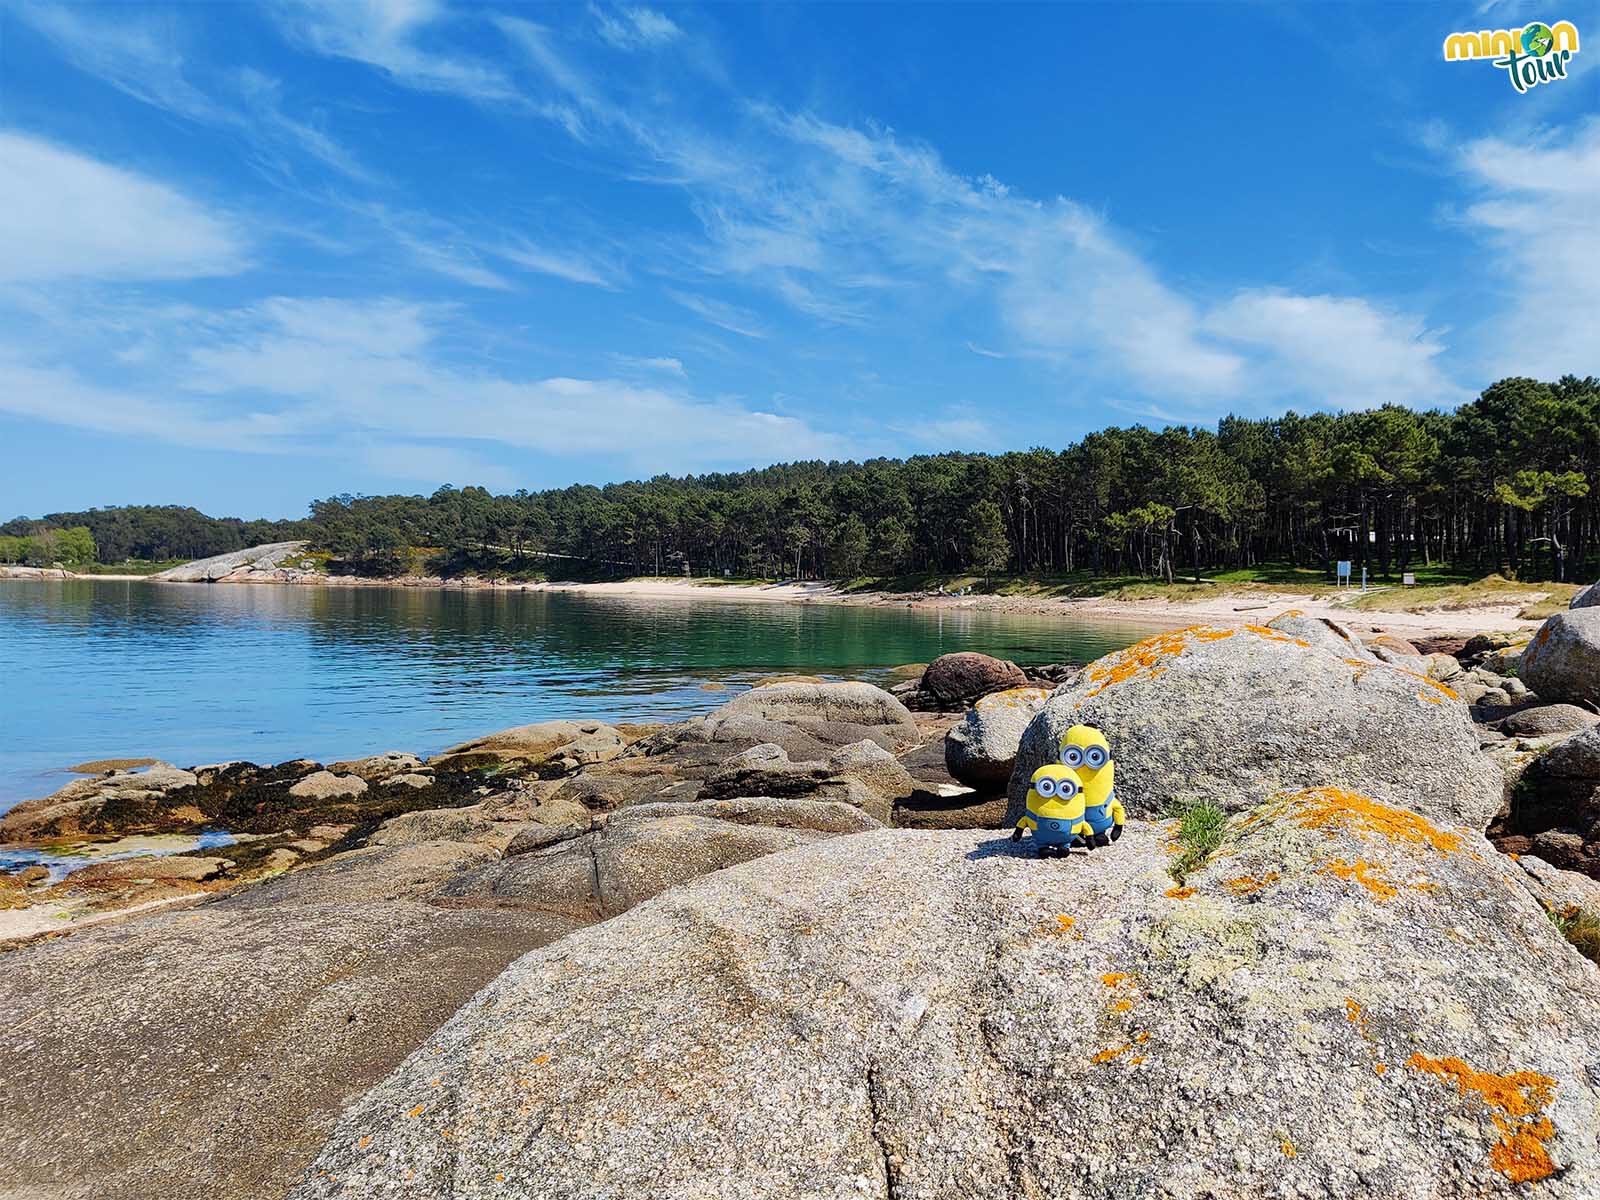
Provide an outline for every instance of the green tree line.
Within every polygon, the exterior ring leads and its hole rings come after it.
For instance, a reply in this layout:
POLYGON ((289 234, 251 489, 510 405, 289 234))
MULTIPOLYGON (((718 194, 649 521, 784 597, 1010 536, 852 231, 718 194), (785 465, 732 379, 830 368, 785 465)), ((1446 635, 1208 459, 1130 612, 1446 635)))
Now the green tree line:
POLYGON ((427 547, 445 570, 496 569, 515 564, 560 576, 579 563, 595 572, 825 578, 959 572, 1049 574, 1077 571, 1167 577, 1282 562, 1327 570, 1344 558, 1382 579, 1413 566, 1447 563, 1464 572, 1505 571, 1524 578, 1576 578, 1600 552, 1600 380, 1567 376, 1551 384, 1521 377, 1502 380, 1453 413, 1389 406, 1364 411, 1224 419, 1215 427, 1107 428, 1068 446, 991 455, 961 452, 861 462, 795 462, 761 469, 497 495, 479 487, 442 488, 430 496, 338 496, 313 503, 306 522, 216 522, 189 509, 115 509, 46 518, 89 527, 105 562, 158 540, 162 554, 192 556, 301 535, 338 556, 348 569, 387 574, 413 562, 412 548, 427 547), (230 543, 198 549, 143 534, 106 538, 131 511, 130 531, 159 523, 151 514, 193 514, 173 526, 230 543))

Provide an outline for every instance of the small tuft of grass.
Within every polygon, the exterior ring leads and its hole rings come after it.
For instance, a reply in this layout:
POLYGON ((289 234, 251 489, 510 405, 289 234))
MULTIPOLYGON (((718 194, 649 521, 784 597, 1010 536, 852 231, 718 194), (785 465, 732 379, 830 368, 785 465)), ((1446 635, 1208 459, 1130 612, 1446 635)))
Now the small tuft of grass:
POLYGON ((1550 910, 1548 916, 1560 933, 1585 957, 1600 965, 1600 916, 1577 908, 1569 908, 1561 911, 1550 910))
POLYGON ((1224 841, 1229 815, 1211 800, 1198 798, 1177 798, 1171 804, 1167 814, 1178 821, 1176 839, 1183 851, 1170 867, 1170 873, 1179 884, 1183 883, 1187 875, 1205 863, 1224 841))

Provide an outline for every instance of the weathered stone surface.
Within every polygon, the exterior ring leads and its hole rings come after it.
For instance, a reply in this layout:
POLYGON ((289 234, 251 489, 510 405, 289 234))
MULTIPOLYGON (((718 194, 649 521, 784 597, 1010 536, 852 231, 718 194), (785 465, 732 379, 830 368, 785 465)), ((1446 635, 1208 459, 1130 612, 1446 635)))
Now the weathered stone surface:
POLYGON ((1023 687, 996 692, 979 699, 963 720, 948 731, 944 744, 945 764, 950 776, 962 783, 978 789, 991 790, 1004 787, 1010 776, 1024 731, 1043 706, 1050 693, 1046 688, 1023 687))
POLYGON ((1367 662, 1378 661, 1373 653, 1348 626, 1331 618, 1310 616, 1297 609, 1291 609, 1268 622, 1265 627, 1331 652, 1342 658, 1352 658, 1367 662))
POLYGON ((836 1196, 1009 1198, 1406 1197, 1410 1200, 1528 1194, 1571 1200, 1600 1192, 1594 1048, 1600 1041, 1596 970, 1563 941, 1508 863, 1474 834, 1433 828, 1395 810, 1302 797, 1235 825, 1224 855, 1189 877, 1189 898, 1175 896, 1161 832, 1135 821, 1114 850, 1043 864, 987 833, 880 831, 794 851, 712 875, 517 961, 345 1115, 293 1198, 461 1195, 464 1180, 553 1200, 836 1196))
POLYGON ((883 827, 855 806, 844 803, 758 797, 691 804, 638 805, 619 810, 588 825, 527 828, 511 843, 505 860, 450 880, 444 894, 466 900, 520 905, 589 921, 614 916, 667 889, 719 869, 825 838, 883 827))
POLYGON ((615 728, 596 721, 554 720, 510 728, 451 747, 428 761, 429 765, 440 769, 467 770, 496 765, 515 764, 547 774, 564 774, 588 764, 607 761, 623 753, 624 739, 615 728))
POLYGON ((308 543, 302 541, 290 541, 263 545, 199 560, 152 575, 150 579, 156 582, 217 582, 241 572, 270 570, 283 561, 302 552, 308 543))
POLYGON ((1529 738, 1576 732, 1600 724, 1600 716, 1588 710, 1569 704, 1552 704, 1522 709, 1501 720, 1499 727, 1502 732, 1518 737, 1529 738))
POLYGON ((1513 792, 1509 832, 1531 835, 1549 829, 1588 829, 1600 821, 1600 726, 1592 726, 1562 740, 1536 757, 1524 770, 1513 792))
POLYGON ((522 826, 516 822, 499 822, 488 818, 478 805, 451 809, 424 809, 396 816, 384 822, 368 839, 368 845, 400 846, 433 841, 474 842, 504 846, 522 826))
POLYGON ((1582 589, 1575 594, 1569 603, 1569 608, 1574 610, 1594 606, 1600 606, 1600 583, 1596 583, 1582 589))
POLYGON ((1545 701, 1600 703, 1600 607, 1585 607, 1549 616, 1522 653, 1518 672, 1523 681, 1545 701))
MULTIPOLYGON (((748 691, 730 700, 706 719, 707 732, 712 740, 727 740, 724 735, 735 734, 741 739, 767 725, 789 726, 833 747, 868 738, 892 748, 917 742, 917 726, 906 707, 884 690, 859 681, 827 684, 777 684, 748 691)), ((759 737, 755 740, 784 744, 781 737, 759 737)), ((785 744, 792 757, 795 751, 785 744)))
POLYGON ((1008 803, 1004 792, 991 792, 982 793, 957 785, 945 785, 934 790, 922 789, 907 799, 896 804, 892 814, 892 825, 903 828, 927 830, 962 829, 998 829, 1003 825, 1008 803))
POLYGON ((1366 646, 1375 652, 1380 649, 1385 649, 1396 655, 1406 658, 1415 658, 1423 656, 1420 650, 1412 643, 1396 635, 1386 633, 1378 635, 1367 640, 1366 646))
POLYGON ((326 768, 335 774, 356 776, 370 783, 380 783, 401 775, 427 773, 423 761, 414 754, 400 751, 391 751, 359 759, 332 763, 326 768))
POLYGON ((964 707, 991 693, 1027 686, 1027 678, 1022 669, 1012 662, 973 652, 958 652, 938 656, 924 671, 920 684, 921 691, 945 707, 954 708, 964 707))
POLYGON ((368 790, 368 783, 363 779, 355 775, 341 776, 330 770, 323 770, 311 774, 291 785, 288 789, 289 795, 302 799, 329 800, 339 798, 360 796, 368 790))
POLYGON ((202 882, 220 877, 232 865, 229 860, 219 857, 191 855, 143 855, 91 864, 69 874, 64 882, 69 886, 84 887, 112 885, 145 880, 158 881, 202 882))
POLYGON ((1461 677, 1464 671, 1458 659, 1448 653, 1433 653, 1426 656, 1427 662, 1426 674, 1435 681, 1449 683, 1461 677))
POLYGON ((46 798, 22 801, 0 817, 0 842, 22 842, 75 835, 120 832, 159 832, 187 828, 201 823, 204 817, 191 799, 198 782, 195 774, 161 763, 146 770, 73 781, 46 798))
POLYGON ((1379 663, 1351 661, 1268 627, 1221 629, 1199 626, 1156 636, 1096 661, 1075 682, 1057 690, 1024 735, 1010 786, 1009 821, 1021 815, 1032 770, 1058 755, 1059 738, 1076 722, 1104 730, 1114 751, 1117 792, 1129 812, 1147 815, 1163 812, 1175 797, 1206 797, 1233 811, 1281 790, 1338 783, 1391 802, 1403 802, 1427 815, 1484 828, 1501 803, 1502 781, 1495 766, 1478 753, 1478 738, 1465 707, 1449 688, 1410 671, 1379 663))
POLYGON ((1579 910, 1600 916, 1600 883, 1587 875, 1558 867, 1533 854, 1521 854, 1515 860, 1527 877, 1525 881, 1535 896, 1548 909, 1559 914, 1579 910))
POLYGON ((918 786, 902 765, 877 743, 866 740, 837 749, 824 760, 793 762, 781 746, 763 743, 737 754, 708 776, 697 795, 701 801, 756 796, 844 801, 862 808, 879 823, 887 823, 894 802, 910 796, 918 786))
MULTIPOLYGON (((567 931, 572 923, 528 912, 452 911, 414 902, 242 906, 226 899, 179 912, 158 912, 31 945, 7 954, 0 975, 0 1006, 9 1033, 0 1040, 0 1144, 6 1147, 0 1194, 20 1200, 155 1200, 172 1197, 227 1197, 231 1200, 277 1200, 327 1135, 340 1109, 384 1075, 509 961, 567 931)), ((285 886, 307 872, 295 871, 274 881, 285 886)))

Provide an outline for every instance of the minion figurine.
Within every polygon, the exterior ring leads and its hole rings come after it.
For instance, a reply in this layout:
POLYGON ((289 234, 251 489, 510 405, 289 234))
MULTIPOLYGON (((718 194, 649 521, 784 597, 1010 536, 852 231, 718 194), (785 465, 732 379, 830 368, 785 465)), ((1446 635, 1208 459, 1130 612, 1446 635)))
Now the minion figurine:
POLYGON ((1094 834, 1092 828, 1084 819, 1083 789, 1075 770, 1060 763, 1046 763, 1032 774, 1026 802, 1026 812, 1018 821, 1011 840, 1020 842, 1024 829, 1031 830, 1041 858, 1052 856, 1066 857, 1071 846, 1084 844, 1084 839, 1094 834))
POLYGON ((1084 820, 1090 831, 1084 840, 1089 849, 1107 846, 1121 836, 1126 814, 1114 791, 1115 768, 1108 741, 1098 729, 1085 725, 1075 725, 1067 731, 1060 744, 1060 763, 1076 772, 1083 789, 1084 820))

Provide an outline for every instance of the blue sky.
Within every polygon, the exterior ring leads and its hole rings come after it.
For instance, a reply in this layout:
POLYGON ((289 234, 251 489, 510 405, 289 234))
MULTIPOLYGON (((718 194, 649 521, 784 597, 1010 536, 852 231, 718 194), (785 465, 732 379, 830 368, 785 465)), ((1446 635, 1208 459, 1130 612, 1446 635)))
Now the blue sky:
POLYGON ((480 483, 507 490, 823 458, 1062 445, 1097 427, 1398 403, 1449 407, 1505 374, 1600 373, 1600 78, 1600 40, 1573 59, 1570 77, 1519 95, 1492 65, 1442 61, 1446 33, 1564 19, 1600 39, 1600 4, 1535 5, 607 5, 467 7, 438 0, 157 6, 0 3, 0 515, 131 502, 192 503, 218 514, 297 516, 313 496, 480 483))

